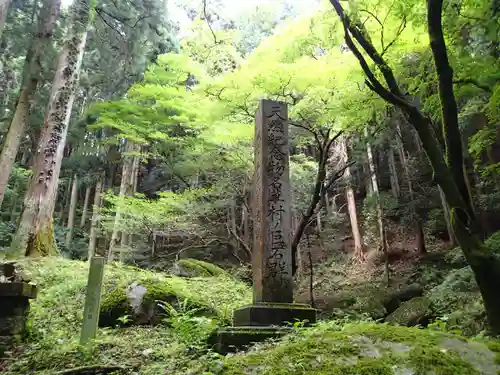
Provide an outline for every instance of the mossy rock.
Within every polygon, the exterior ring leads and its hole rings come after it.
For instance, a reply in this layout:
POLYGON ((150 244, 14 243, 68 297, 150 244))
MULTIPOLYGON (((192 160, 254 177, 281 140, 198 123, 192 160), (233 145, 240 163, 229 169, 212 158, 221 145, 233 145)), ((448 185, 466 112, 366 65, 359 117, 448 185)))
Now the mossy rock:
POLYGON ((403 303, 392 313, 384 320, 391 324, 401 325, 405 326, 426 325, 431 317, 432 316, 432 312, 430 308, 430 302, 427 298, 423 297, 418 297, 403 303))
MULTIPOLYGON (((328 318, 332 316, 337 317, 348 315, 351 316, 368 316, 373 319, 380 319, 387 315, 387 311, 384 306, 384 302, 387 297, 387 293, 385 289, 369 285, 363 284, 353 286, 345 289, 331 296, 319 297, 315 298, 316 306, 320 311, 320 315, 324 318, 328 318)), ((304 303, 309 303, 309 294, 304 294, 297 297, 297 302, 304 303)))
POLYGON ((147 324, 155 325, 161 323, 169 316, 169 312, 172 308, 175 310, 196 310, 196 315, 211 316, 216 316, 217 312, 200 301, 193 300, 190 296, 183 291, 175 288, 171 283, 163 281, 144 280, 133 282, 125 286, 124 285, 116 286, 104 294, 102 299, 99 323, 101 327, 107 326, 126 325, 142 325, 147 324), (127 316, 129 318, 123 320, 119 318, 127 316))
POLYGON ((225 275, 228 275, 228 273, 220 267, 211 263, 195 259, 188 258, 184 258, 177 261, 174 267, 174 273, 180 276, 189 277, 217 277, 225 275))
POLYGON ((122 317, 133 315, 133 309, 129 302, 127 295, 123 287, 113 287, 107 291, 105 290, 101 299, 100 313, 99 318, 99 326, 104 327, 113 326, 117 324, 122 317))
POLYGON ((496 347, 487 342, 473 341, 431 330, 378 324, 361 323, 338 326, 333 323, 324 323, 312 328, 286 337, 281 342, 262 345, 247 353, 242 353, 227 357, 221 362, 207 363, 189 374, 212 372, 223 375, 263 374, 284 375, 292 374, 311 375, 466 375, 498 375, 500 368, 497 358, 496 347))
POLYGON ((487 325, 486 316, 480 293, 472 271, 469 266, 468 267, 452 270, 441 284, 433 288, 425 295, 431 302, 431 308, 435 317, 447 317, 449 326, 460 329, 465 335, 474 335, 479 333, 485 329, 487 325))

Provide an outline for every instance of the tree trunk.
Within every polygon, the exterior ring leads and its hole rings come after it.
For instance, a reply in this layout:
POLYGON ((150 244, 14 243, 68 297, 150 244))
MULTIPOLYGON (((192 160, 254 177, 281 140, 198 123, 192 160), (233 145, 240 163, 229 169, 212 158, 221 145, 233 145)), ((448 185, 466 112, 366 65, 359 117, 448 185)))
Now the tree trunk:
POLYGON ((439 93, 442 111, 442 133, 445 140, 445 144, 446 150, 445 154, 446 162, 452 174, 456 185, 460 192, 467 207, 467 213, 473 229, 477 230, 474 210, 464 163, 462 140, 458 123, 458 110, 453 90, 453 71, 449 63, 446 45, 444 39, 441 20, 442 16, 442 6, 443 0, 429 0, 428 5, 428 30, 430 41, 430 46, 433 54, 438 80, 439 93))
MULTIPOLYGON (((330 0, 343 23, 346 43, 358 60, 362 69, 366 76, 366 82, 369 88, 389 103, 397 106, 404 111, 405 115, 417 132, 434 172, 434 179, 442 189, 450 208, 451 222, 456 239, 473 271, 483 299, 490 329, 493 335, 500 335, 500 300, 497 295, 500 288, 500 261, 491 250, 484 245, 474 231, 476 217, 469 217, 470 205, 463 196, 460 188, 454 178, 455 174, 451 171, 452 165, 447 164, 436 133, 430 120, 404 96, 396 80, 392 70, 383 57, 357 27, 352 25, 348 16, 346 16, 341 5, 338 0, 330 0), (351 35, 357 40, 359 44, 380 70, 388 87, 384 87, 371 70, 363 55, 352 39, 351 35)), ((428 0, 428 27, 429 35, 433 49, 445 51, 437 52, 434 60, 445 59, 447 64, 446 47, 441 26, 442 0, 428 0)), ((441 95, 454 95, 452 84, 450 87, 440 84, 443 88, 441 95)), ((441 106, 446 107, 448 100, 442 100, 441 106)), ((457 125, 457 121, 451 121, 446 128, 451 124, 457 125)), ((453 153, 457 158, 463 156, 453 153)), ((453 129, 455 133, 460 130, 453 129)))
POLYGON ((90 199, 91 188, 89 184, 86 188, 85 192, 85 196, 84 201, 82 212, 80 224, 80 228, 84 228, 85 227, 87 214, 89 201, 90 199))
POLYGON ((411 212, 413 216, 413 221, 415 225, 414 231, 415 230, 417 250, 418 254, 423 254, 427 252, 425 245, 425 238, 422 226, 421 218, 418 214, 415 204, 415 196, 414 192, 407 159, 406 154, 404 147, 401 128, 399 122, 398 122, 396 126, 396 142, 400 160, 403 167, 404 175, 408 185, 411 212))
MULTIPOLYGON (((118 240, 122 237, 119 234, 120 230, 121 214, 121 206, 126 196, 128 191, 130 191, 130 185, 132 168, 132 164, 131 155, 126 155, 134 150, 133 144, 131 141, 127 140, 123 157, 122 173, 121 180, 118 203, 116 207, 115 219, 112 233, 109 246, 108 255, 108 264, 114 260, 114 253, 118 244, 118 240)), ((120 254, 120 260, 124 260, 123 250, 120 254)))
MULTIPOLYGON (((242 237, 244 241, 247 246, 251 247, 251 238, 249 228, 249 215, 246 204, 243 204, 242 209, 242 229, 243 235, 242 237)), ((293 232, 293 228, 292 226, 292 230, 293 232)))
MULTIPOLYGON (((230 201, 229 215, 230 223, 233 234, 237 234, 236 215, 236 200, 234 199, 230 201)), ((239 257, 240 244, 239 241, 236 241, 235 250, 236 256, 239 257)))
MULTIPOLYGON (((43 55, 47 49, 53 34, 60 11, 61 0, 45 0, 41 9, 38 30, 27 53, 24 66, 24 76, 22 86, 14 113, 6 138, 4 140, 2 150, 0 156, 0 164, 2 167, 2 173, 0 173, 0 208, 3 201, 6 186, 8 182, 22 138, 24 134, 30 111, 33 100, 43 73, 42 63, 43 55)), ((3 15, 2 6, 2 0, 0 0, 0 37, 1 39, 2 19, 3 15)))
MULTIPOLYGON (((363 245, 362 238, 360 232, 358 220, 356 204, 354 192, 352 188, 352 176, 350 167, 347 167, 345 172, 346 182, 346 198, 351 227, 351 231, 353 236, 354 244, 354 257, 360 261, 364 260, 363 245)), ((345 165, 348 165, 347 137, 342 137, 341 143, 342 145, 342 157, 345 165)))
POLYGON ((99 213, 101 202, 102 178, 99 178, 96 184, 94 197, 92 218, 91 219, 91 225, 89 237, 88 257, 89 261, 94 254, 95 256, 96 250, 97 238, 99 219, 99 213))
MULTIPOLYGON (((140 162, 140 157, 137 155, 135 155, 133 161, 132 171, 131 178, 132 179, 131 184, 131 188, 130 195, 134 196, 137 191, 140 162)), ((142 151, 141 150, 139 146, 137 148, 137 152, 138 152, 142 151)))
MULTIPOLYGON (((325 207, 327 215, 327 216, 331 216, 333 214, 332 209, 332 204, 330 200, 330 198, 328 192, 325 191, 325 195, 324 197, 325 203, 325 207)), ((335 198, 335 195, 334 196, 335 198)))
POLYGON ((73 233, 75 213, 77 204, 78 196, 78 176, 75 174, 72 185, 71 192, 71 196, 69 208, 67 228, 68 230, 66 236, 66 240, 65 245, 69 248, 71 244, 73 233))
POLYGON ((316 214, 316 227, 318 235, 320 235, 322 230, 321 212, 319 210, 316 214))
MULTIPOLYGON (((71 192, 72 181, 72 177, 70 177, 65 188, 64 189, 63 197, 62 197, 60 205, 60 209, 57 215, 58 219, 59 218, 61 226, 62 225, 64 225, 64 214, 69 203, 71 192)), ((56 204, 57 202, 57 192, 56 194, 56 204)))
POLYGON ((1 41, 2 34, 5 24, 8 12, 9 7, 11 2, 11 0, 0 0, 0 39, 1 41))
POLYGON ((455 238, 455 236, 453 232, 453 228, 450 221, 450 212, 448 204, 446 200, 446 198, 442 189, 439 185, 438 188, 442 205, 443 209, 444 217, 446 225, 449 238, 449 244, 451 248, 455 247, 456 243, 455 238))
POLYGON ((19 226, 11 246, 10 255, 16 256, 23 255, 49 255, 58 253, 54 238, 52 217, 54 210, 58 182, 69 122, 84 51, 87 35, 87 29, 93 14, 95 1, 82 0, 74 3, 72 7, 72 16, 68 40, 64 45, 60 54, 49 103, 47 108, 39 142, 33 165, 33 174, 25 197, 24 208, 19 226))
POLYGON ((394 150, 392 146, 393 145, 390 145, 388 151, 388 160, 390 176, 390 180, 392 193, 394 198, 399 198, 400 194, 400 189, 399 180, 398 176, 396 163, 394 155, 394 150))
POLYGON ((366 149, 367 149, 368 164, 370 175, 371 187, 372 191, 376 198, 377 221, 379 232, 380 249, 382 250, 384 256, 385 272, 385 280, 388 285, 389 283, 389 269, 388 248, 386 236, 386 232, 384 222, 382 202, 381 202, 377 176, 375 166, 372 148, 370 142, 368 138, 368 128, 365 126, 366 149))

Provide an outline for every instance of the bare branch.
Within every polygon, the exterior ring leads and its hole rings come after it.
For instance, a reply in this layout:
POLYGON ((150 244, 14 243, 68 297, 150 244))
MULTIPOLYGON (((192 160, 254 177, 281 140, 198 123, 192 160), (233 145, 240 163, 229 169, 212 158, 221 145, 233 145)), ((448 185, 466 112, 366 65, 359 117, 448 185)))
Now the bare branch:
POLYGON ((214 39, 214 44, 216 45, 221 43, 221 41, 218 41, 215 33, 212 27, 207 14, 207 0, 203 0, 203 12, 205 20, 211 32, 214 39))

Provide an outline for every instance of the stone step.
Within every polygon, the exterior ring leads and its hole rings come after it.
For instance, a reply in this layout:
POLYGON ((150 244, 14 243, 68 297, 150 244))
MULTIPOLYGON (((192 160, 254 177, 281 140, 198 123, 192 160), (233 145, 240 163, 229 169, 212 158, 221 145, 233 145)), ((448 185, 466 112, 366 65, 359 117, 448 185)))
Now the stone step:
POLYGON ((214 351, 220 354, 226 354, 247 349, 250 346, 255 343, 264 341, 273 338, 279 338, 291 332, 293 329, 289 327, 265 326, 241 326, 239 327, 228 327, 218 330, 209 340, 209 344, 213 346, 214 351))

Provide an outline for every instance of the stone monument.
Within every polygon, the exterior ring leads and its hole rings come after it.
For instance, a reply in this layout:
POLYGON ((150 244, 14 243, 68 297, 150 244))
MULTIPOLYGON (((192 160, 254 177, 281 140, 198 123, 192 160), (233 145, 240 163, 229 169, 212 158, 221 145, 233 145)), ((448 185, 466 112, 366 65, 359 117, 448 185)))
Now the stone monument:
POLYGON ((267 100, 261 100, 256 117, 255 140, 255 172, 252 203, 253 225, 253 260, 252 264, 253 278, 253 304, 234 310, 233 327, 219 333, 220 342, 224 347, 224 331, 229 341, 233 340, 237 346, 246 340, 242 337, 252 332, 254 341, 280 334, 284 331, 275 327, 286 327, 297 321, 314 324, 316 317, 316 311, 308 305, 293 304, 293 284, 291 242, 291 199, 289 167, 288 118, 286 103, 267 100))

